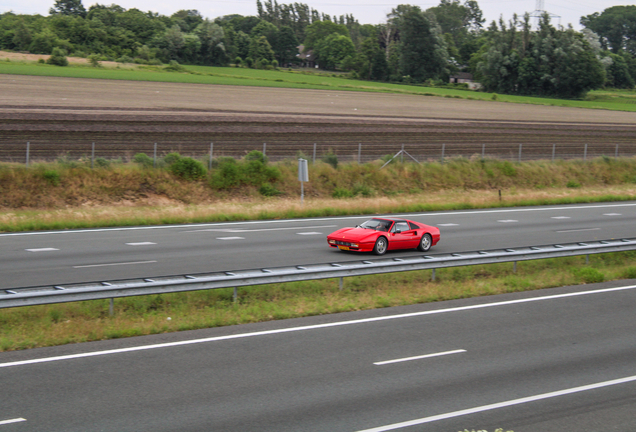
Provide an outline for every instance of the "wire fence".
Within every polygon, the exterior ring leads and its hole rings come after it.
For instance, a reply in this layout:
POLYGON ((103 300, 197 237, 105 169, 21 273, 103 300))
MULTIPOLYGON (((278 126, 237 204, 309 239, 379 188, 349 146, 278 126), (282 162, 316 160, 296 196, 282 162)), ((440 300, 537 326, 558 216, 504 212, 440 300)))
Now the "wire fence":
POLYGON ((181 155, 207 161, 220 157, 231 157, 239 159, 254 150, 262 151, 271 161, 302 158, 314 162, 328 155, 336 155, 340 162, 357 162, 362 163, 393 158, 406 162, 442 162, 454 158, 471 158, 494 159, 512 161, 581 159, 586 160, 601 157, 630 157, 636 155, 636 144, 623 142, 619 143, 575 144, 487 143, 473 144, 445 144, 411 143, 399 145, 392 144, 338 143, 288 143, 243 143, 239 145, 231 142, 183 143, 152 143, 131 145, 93 142, 55 145, 28 141, 20 144, 4 144, 0 146, 0 161, 6 162, 30 164, 41 161, 46 162, 58 160, 82 160, 94 164, 97 159, 131 161, 135 154, 144 153, 156 161, 170 153, 176 152, 181 155))

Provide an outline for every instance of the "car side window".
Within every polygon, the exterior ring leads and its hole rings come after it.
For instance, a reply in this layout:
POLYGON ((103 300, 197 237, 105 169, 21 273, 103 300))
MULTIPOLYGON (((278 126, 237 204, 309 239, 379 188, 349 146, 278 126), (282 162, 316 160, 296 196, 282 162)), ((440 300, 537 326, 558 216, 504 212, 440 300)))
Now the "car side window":
POLYGON ((409 225, 405 222, 398 222, 397 224, 396 222, 394 229, 391 231, 395 232, 400 231, 400 232, 404 232, 409 230, 409 225))
POLYGON ((410 228, 412 230, 416 230, 420 228, 416 225, 416 224, 409 222, 410 228))

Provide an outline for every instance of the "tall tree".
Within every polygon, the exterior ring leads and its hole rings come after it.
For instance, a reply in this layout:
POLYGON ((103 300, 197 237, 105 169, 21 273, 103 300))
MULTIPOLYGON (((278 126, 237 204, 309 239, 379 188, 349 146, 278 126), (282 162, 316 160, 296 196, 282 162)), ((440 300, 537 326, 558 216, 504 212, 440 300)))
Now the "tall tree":
POLYGON ((49 14, 52 15, 59 14, 64 15, 68 15, 85 17, 87 13, 86 9, 83 5, 81 0, 56 0, 55 5, 49 10, 49 14))
POLYGON ((605 49, 611 49, 615 54, 622 50, 628 51, 631 55, 636 55, 636 6, 631 5, 629 6, 614 6, 606 9, 601 13, 596 13, 582 17, 580 21, 582 25, 598 34, 605 49))

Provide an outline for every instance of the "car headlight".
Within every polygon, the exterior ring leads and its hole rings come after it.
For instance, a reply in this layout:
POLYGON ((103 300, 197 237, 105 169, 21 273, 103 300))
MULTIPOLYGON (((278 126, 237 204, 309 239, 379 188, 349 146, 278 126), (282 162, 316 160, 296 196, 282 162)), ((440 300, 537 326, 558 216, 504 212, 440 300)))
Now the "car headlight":
POLYGON ((329 239, 328 238, 328 243, 331 244, 335 244, 336 242, 335 240, 329 239))
POLYGON ((359 246, 359 244, 353 243, 351 243, 351 247, 356 248, 360 247, 359 246))

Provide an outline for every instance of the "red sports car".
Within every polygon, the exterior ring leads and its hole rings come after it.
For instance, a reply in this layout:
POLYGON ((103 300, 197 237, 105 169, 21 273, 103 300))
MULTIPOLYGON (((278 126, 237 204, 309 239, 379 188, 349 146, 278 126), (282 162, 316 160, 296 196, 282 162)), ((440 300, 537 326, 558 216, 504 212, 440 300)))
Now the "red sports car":
POLYGON ((342 228, 327 236, 328 243, 331 247, 346 250, 365 252, 372 252, 378 255, 382 255, 388 250, 416 248, 421 251, 426 252, 440 241, 440 232, 438 228, 409 220, 388 218, 373 218, 354 228, 342 228))

